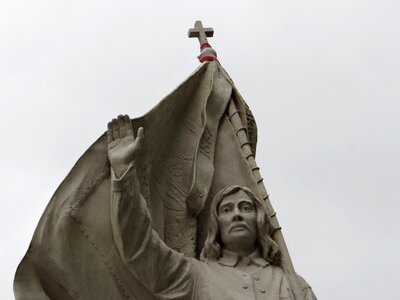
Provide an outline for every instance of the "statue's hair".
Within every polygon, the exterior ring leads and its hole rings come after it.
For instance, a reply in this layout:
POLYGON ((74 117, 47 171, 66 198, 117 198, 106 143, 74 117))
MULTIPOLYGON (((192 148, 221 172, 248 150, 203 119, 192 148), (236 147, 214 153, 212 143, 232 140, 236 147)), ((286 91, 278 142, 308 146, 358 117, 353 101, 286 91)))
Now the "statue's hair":
POLYGON ((206 262, 209 260, 217 260, 221 257, 223 244, 221 239, 221 235, 218 223, 218 211, 221 201, 227 196, 235 193, 239 191, 245 192, 253 202, 256 210, 257 238, 257 246, 259 247, 262 257, 273 264, 276 255, 279 251, 278 245, 271 237, 269 232, 270 230, 270 223, 265 204, 257 198, 249 188, 234 185, 223 189, 216 194, 211 203, 209 223, 207 236, 201 255, 201 260, 206 262))

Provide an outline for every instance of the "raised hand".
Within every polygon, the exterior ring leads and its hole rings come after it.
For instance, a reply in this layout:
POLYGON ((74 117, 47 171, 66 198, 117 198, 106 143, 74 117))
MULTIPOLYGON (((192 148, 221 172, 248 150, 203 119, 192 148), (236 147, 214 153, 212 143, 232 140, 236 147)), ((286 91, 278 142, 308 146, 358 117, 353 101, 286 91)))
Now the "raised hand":
POLYGON ((120 115, 117 118, 108 123, 107 137, 108 139, 108 155, 112 168, 117 176, 120 177, 127 169, 130 164, 144 148, 144 128, 139 127, 136 139, 133 132, 130 116, 126 115, 124 116, 120 115))

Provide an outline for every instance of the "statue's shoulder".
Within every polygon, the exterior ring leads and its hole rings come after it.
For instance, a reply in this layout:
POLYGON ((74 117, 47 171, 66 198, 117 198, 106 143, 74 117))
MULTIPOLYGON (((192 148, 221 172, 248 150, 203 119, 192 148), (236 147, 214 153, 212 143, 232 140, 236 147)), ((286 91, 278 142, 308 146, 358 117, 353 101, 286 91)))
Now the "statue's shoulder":
POLYGON ((297 274, 298 279, 301 286, 304 294, 305 300, 317 300, 317 299, 311 287, 303 277, 297 274))
POLYGON ((271 264, 269 264, 263 268, 269 273, 273 274, 274 277, 279 278, 286 278, 286 276, 283 270, 280 266, 278 266, 271 264))

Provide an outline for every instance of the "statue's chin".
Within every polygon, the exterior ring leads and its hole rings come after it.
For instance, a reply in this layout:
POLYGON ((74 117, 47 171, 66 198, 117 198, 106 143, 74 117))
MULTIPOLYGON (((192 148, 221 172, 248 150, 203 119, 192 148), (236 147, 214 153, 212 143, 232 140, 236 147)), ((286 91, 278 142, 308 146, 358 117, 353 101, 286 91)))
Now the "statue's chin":
POLYGON ((240 245, 244 244, 248 244, 250 238, 248 230, 247 230, 243 228, 239 229, 230 231, 229 244, 240 245))

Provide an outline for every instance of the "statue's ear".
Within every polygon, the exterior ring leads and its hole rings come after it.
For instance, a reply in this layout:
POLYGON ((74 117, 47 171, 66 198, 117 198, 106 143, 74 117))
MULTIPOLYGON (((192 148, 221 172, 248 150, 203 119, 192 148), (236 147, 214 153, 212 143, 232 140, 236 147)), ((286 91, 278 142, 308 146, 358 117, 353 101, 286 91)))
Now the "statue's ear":
POLYGON ((268 232, 270 234, 271 234, 270 229, 271 225, 270 227, 270 219, 267 213, 264 213, 264 222, 265 224, 264 225, 267 233, 268 232))

